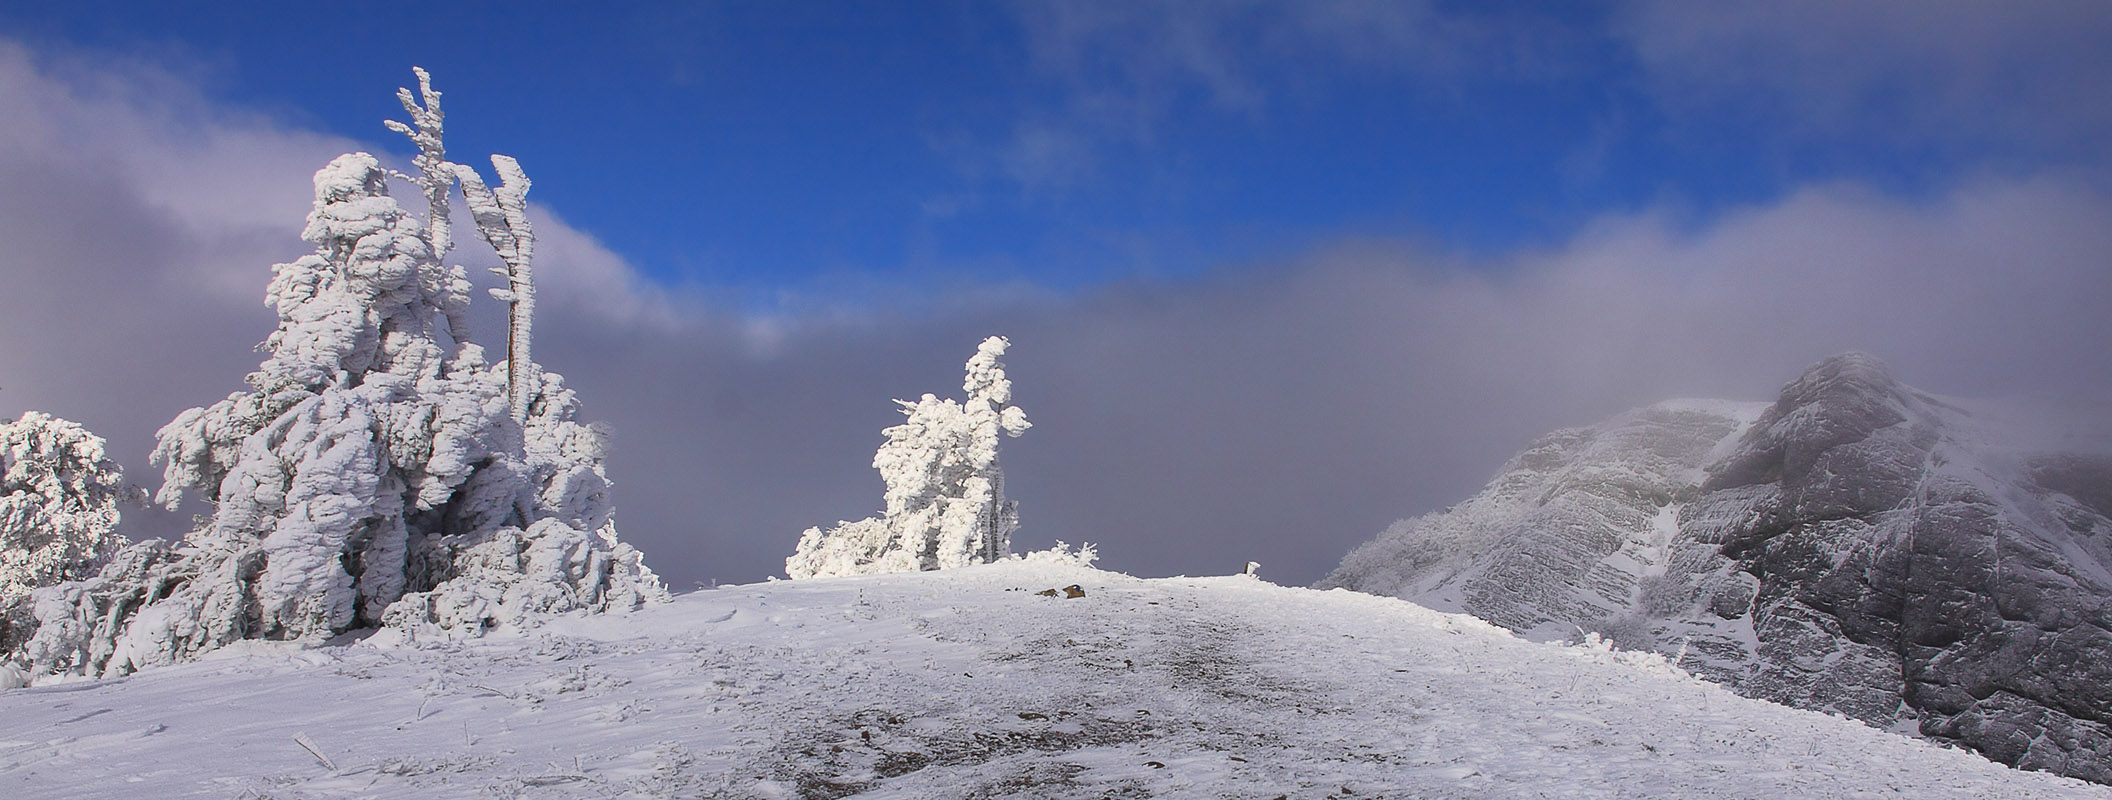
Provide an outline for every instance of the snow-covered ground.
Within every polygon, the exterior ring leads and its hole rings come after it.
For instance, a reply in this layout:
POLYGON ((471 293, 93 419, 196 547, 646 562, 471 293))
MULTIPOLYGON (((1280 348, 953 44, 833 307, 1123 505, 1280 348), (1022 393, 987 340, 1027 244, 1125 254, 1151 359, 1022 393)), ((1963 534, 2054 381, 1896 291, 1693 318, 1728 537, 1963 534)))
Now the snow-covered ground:
POLYGON ((122 680, 55 684, 0 693, 0 798, 642 797, 979 798, 989 797, 1456 798, 1560 797, 1931 798, 2112 797, 2112 789, 2004 766, 1841 719, 1741 698, 1644 657, 1524 641, 1483 622, 1381 597, 1280 587, 1246 577, 1143 579, 1070 566, 1016 562, 936 572, 764 584, 703 590, 632 615, 564 618, 535 631, 445 647, 235 645, 196 663, 150 670, 122 680), (1035 594, 1074 583, 1086 593, 1076 600, 1035 594))

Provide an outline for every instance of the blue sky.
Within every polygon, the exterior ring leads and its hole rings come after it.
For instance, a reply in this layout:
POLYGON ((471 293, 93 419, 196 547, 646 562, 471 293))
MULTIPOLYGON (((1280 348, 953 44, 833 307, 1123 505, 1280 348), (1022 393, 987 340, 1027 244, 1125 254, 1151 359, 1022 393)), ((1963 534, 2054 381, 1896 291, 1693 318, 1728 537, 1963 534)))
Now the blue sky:
MULTIPOLYGON (((2112 4, 2061 0, 1778 0, 1774 2, 1007 2, 582 4, 0 3, 0 417, 45 410, 101 433, 135 481, 153 487, 152 433, 180 413, 238 390, 276 320, 259 302, 272 267, 313 247, 297 238, 316 168, 354 148, 409 155, 381 120, 403 116, 391 94, 424 65, 446 94, 451 157, 517 156, 536 184, 539 363, 568 377, 589 417, 612 424, 621 528, 677 586, 773 575, 805 527, 874 514, 882 489, 869 461, 899 397, 951 392, 976 341, 1004 333, 1016 392, 1035 429, 1006 448, 1007 489, 1022 501, 1022 547, 1093 540, 1109 567, 1139 574, 1212 574, 1256 559, 1274 580, 1307 584, 1392 521, 1460 502, 1538 435, 1674 396, 1766 400, 1810 363, 1849 349, 1877 354, 1906 382, 1943 394, 2112 397, 2112 92, 2112 4)), ((136 534, 180 532, 186 510, 127 513, 136 534)), ((461 241, 453 256, 478 276, 496 257, 461 241)))
POLYGON ((309 128, 405 151, 377 125, 413 63, 432 69, 447 97, 455 152, 515 154, 537 179, 539 200, 656 280, 762 312, 918 298, 952 285, 1072 292, 1133 278, 1173 278, 1266 265, 1330 239, 1400 237, 1473 258, 1550 246, 1602 215, 1658 208, 1701 225, 1725 209, 1772 201, 1813 182, 1852 181, 1905 197, 1934 196, 1988 170, 2022 172, 2100 156, 2104 137, 2036 136, 1911 111, 1950 90, 1885 70, 1849 76, 1851 113, 1806 114, 1792 88, 1742 85, 1734 63, 1723 86, 1693 92, 1665 74, 1709 66, 1651 64, 1635 4, 1386 4, 874 3, 516 4, 218 4, 208 13, 183 3, 44 3, 0 12, 0 31, 52 52, 153 60, 192 77, 212 99, 309 128))

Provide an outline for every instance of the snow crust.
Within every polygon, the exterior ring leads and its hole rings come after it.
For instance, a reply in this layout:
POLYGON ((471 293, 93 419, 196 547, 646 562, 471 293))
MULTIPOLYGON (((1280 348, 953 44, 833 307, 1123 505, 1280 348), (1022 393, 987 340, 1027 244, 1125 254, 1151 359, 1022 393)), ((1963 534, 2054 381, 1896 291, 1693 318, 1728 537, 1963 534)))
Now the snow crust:
POLYGON ((1277 587, 1249 577, 1140 579, 1045 561, 1015 561, 952 570, 722 587, 622 616, 563 616, 540 628, 422 645, 240 643, 198 661, 104 681, 60 681, 0 694, 0 785, 9 797, 134 798, 147 786, 165 796, 268 797, 802 798, 1399 797, 1452 798, 2107 798, 2112 790, 2052 775, 2014 771, 1967 752, 1888 734, 1849 720, 1747 699, 1679 672, 1654 655, 1528 642, 1476 619, 1364 594, 1277 587), (1038 590, 1075 585, 1079 599, 1037 596, 1038 590))

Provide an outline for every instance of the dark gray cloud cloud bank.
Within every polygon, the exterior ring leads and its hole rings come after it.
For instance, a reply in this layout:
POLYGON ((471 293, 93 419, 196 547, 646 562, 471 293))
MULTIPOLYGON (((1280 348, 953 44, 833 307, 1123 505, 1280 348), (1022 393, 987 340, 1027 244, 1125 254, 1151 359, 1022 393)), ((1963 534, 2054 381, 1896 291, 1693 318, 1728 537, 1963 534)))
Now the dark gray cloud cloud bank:
MULTIPOLYGON (((1022 546, 1095 541, 1106 566, 1139 574, 1222 574, 1251 558, 1280 582, 1309 582, 1392 519, 1438 508, 1467 495, 1533 436, 1671 396, 1765 399, 1810 361, 1850 348, 1878 353, 1905 379, 1940 393, 2105 395, 2112 386, 2112 327, 2104 310, 2112 288, 2112 200, 2091 179, 2040 173, 1967 179, 1938 197, 1903 202, 1851 184, 1821 185, 1696 225, 1670 210, 1606 216, 1562 244, 1474 263, 1391 239, 1350 239, 1196 280, 1130 283, 1077 296, 987 294, 935 299, 930 307, 807 318, 748 319, 647 283, 589 235, 544 217, 538 358, 578 387, 589 413, 614 425, 621 528, 675 584, 754 581, 778 572, 800 529, 876 512, 882 485, 868 464, 882 428, 900 419, 890 398, 957 393, 960 365, 988 333, 1012 336, 1011 375, 1035 428, 1004 452, 1010 491, 1023 502, 1022 546)), ((81 421, 104 435, 140 483, 158 482, 145 460, 153 430, 179 412, 236 391, 273 319, 260 302, 271 264, 306 251, 295 235, 308 205, 308 176, 333 155, 362 146, 227 113, 150 68, 74 70, 65 78, 16 45, 0 46, 0 271, 0 415, 38 408, 81 421)), ((134 514, 137 531, 176 530, 176 515, 134 514)), ((465 248, 457 257, 474 268, 494 260, 465 248)))

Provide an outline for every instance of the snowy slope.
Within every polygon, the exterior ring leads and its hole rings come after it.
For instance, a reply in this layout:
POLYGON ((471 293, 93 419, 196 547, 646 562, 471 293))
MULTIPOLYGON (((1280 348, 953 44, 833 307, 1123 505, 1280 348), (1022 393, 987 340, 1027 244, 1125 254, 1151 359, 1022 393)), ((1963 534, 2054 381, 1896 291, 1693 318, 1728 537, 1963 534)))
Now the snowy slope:
POLYGON ((1528 642, 1481 621, 1375 596, 1279 587, 1244 577, 1145 580, 1081 568, 1018 561, 959 570, 725 587, 631 614, 562 619, 537 631, 425 649, 359 643, 315 649, 240 642, 200 662, 148 670, 125 679, 49 685, 0 693, 0 798, 253 797, 754 797, 758 798, 1187 797, 1682 797, 2112 798, 2112 790, 2050 775, 2014 771, 1968 753, 1880 732, 1845 719, 1744 699, 1643 656, 1528 642), (1087 593, 1077 600, 1038 596, 1035 591, 1075 583, 1087 593))

